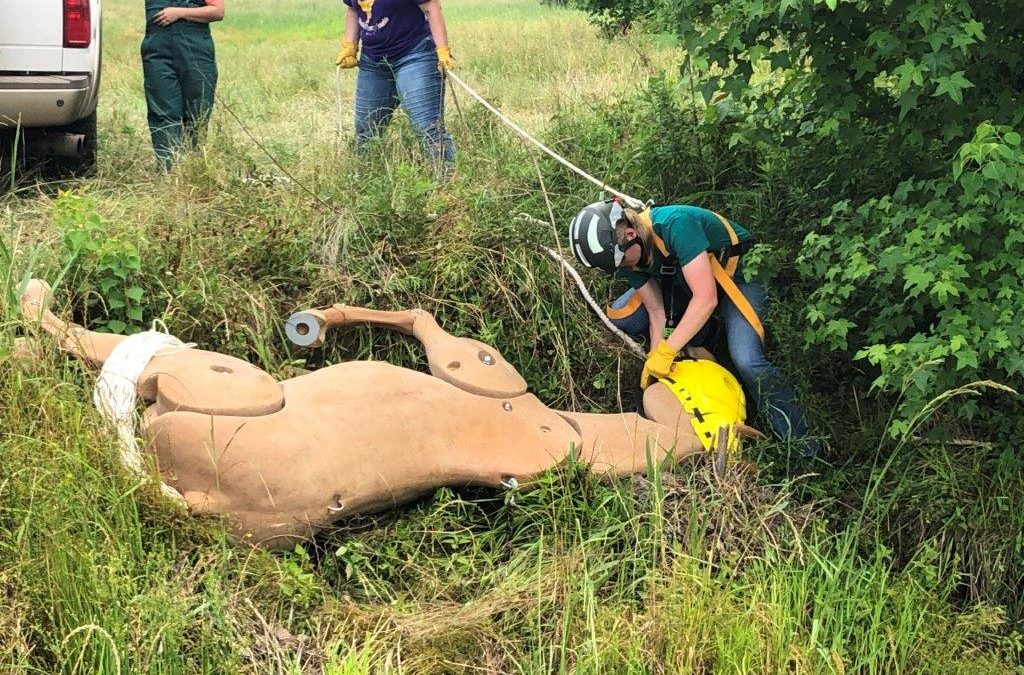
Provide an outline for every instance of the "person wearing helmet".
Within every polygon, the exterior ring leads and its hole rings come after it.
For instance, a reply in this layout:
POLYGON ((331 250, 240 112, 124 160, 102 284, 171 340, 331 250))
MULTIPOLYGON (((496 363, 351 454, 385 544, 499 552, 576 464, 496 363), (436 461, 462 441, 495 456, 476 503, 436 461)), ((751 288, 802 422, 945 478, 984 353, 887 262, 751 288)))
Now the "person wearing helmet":
POLYGON ((667 377, 679 352, 699 339, 713 314, 718 314, 724 324, 728 350, 741 381, 777 437, 797 441, 806 455, 816 454, 818 447, 793 390, 779 370, 766 359, 763 340, 764 289, 759 282, 744 280, 741 258, 755 243, 748 229, 709 210, 689 205, 656 206, 639 211, 624 207, 616 200, 587 204, 569 225, 570 246, 580 263, 627 279, 631 289, 608 308, 609 318, 622 329, 633 334, 649 333, 651 348, 640 379, 643 389, 654 379, 667 377))

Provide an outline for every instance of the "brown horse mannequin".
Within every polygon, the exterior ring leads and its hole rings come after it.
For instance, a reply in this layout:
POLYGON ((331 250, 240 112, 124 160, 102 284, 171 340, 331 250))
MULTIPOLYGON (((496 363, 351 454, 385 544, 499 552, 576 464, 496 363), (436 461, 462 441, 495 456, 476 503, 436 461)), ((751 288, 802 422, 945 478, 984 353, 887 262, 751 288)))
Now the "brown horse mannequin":
MULTIPOLYGON (((526 383, 495 349, 478 341, 450 336, 424 311, 385 312, 339 306, 297 314, 289 322, 289 335, 301 335, 309 345, 317 341, 326 327, 370 323, 412 334, 425 345, 431 375, 378 361, 347 362, 279 382, 253 365, 234 357, 196 349, 174 349, 156 353, 135 381, 135 392, 148 403, 140 434, 156 457, 161 480, 181 494, 191 511, 226 515, 236 536, 269 548, 287 547, 346 515, 388 509, 444 486, 506 486, 523 484, 565 461, 571 452, 601 475, 622 476, 646 470, 649 458, 659 463, 704 451, 675 396, 661 384, 650 385, 643 396, 648 420, 636 414, 586 414, 551 410, 527 391, 526 383)), ((92 332, 56 318, 49 310, 52 298, 46 283, 33 279, 20 299, 24 316, 55 337, 61 349, 100 367, 128 337, 92 332)))

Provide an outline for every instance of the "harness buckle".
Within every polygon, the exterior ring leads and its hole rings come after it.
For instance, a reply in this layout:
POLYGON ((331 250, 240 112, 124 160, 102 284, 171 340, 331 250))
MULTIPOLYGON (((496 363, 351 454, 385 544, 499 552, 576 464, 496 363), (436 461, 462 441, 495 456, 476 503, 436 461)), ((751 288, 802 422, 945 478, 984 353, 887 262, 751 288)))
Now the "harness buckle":
POLYGON ((661 265, 659 271, 659 276, 675 276, 677 271, 677 267, 673 265, 661 265))
POLYGON ((719 250, 716 255, 719 261, 724 264, 731 258, 744 256, 756 245, 756 241, 752 239, 747 241, 729 245, 719 250))

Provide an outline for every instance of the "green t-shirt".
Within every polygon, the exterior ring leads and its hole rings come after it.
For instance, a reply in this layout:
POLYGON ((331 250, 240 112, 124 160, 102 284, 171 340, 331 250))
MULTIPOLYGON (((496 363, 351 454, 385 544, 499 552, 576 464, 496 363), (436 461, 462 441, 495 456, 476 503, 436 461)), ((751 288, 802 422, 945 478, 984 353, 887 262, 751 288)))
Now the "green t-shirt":
MULTIPOLYGON (((673 265, 677 268, 674 277, 675 285, 688 288, 681 268, 705 252, 721 251, 732 243, 728 232, 717 216, 713 212, 699 207, 686 205, 652 207, 650 214, 654 231, 663 241, 674 260, 667 259, 654 245, 651 264, 645 267, 629 268, 620 268, 618 272, 635 289, 639 289, 652 277, 660 277, 663 266, 673 265)), ((748 241, 754 237, 738 223, 730 221, 740 243, 748 241)))

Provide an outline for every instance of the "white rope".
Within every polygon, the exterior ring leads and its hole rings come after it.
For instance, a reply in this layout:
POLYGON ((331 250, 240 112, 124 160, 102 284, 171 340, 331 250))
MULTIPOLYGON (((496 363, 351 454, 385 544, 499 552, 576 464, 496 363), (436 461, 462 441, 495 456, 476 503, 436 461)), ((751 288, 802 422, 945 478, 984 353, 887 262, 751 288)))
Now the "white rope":
POLYGON ((646 354, 640 345, 612 323, 608 317, 588 291, 582 279, 574 267, 557 252, 548 247, 542 247, 550 257, 561 264, 566 271, 574 280, 585 300, 594 312, 602 321, 607 329, 619 337, 634 354, 641 359, 646 359, 646 354))
POLYGON ((629 206, 640 208, 644 206, 643 202, 614 189, 550 149, 519 126, 492 105, 453 72, 449 71, 446 76, 461 87, 472 97, 522 138, 530 143, 584 179, 589 181, 604 191, 623 199, 629 206))
MULTIPOLYGON (((136 438, 136 427, 137 381, 150 362, 158 353, 171 349, 179 350, 189 348, 175 337, 155 330, 151 330, 127 337, 116 346, 106 360, 94 388, 93 401, 102 416, 114 423, 121 444, 120 457, 122 464, 137 475, 144 476, 142 458, 136 438)), ((183 504, 184 500, 179 492, 161 481, 161 490, 167 496, 183 504)))
MULTIPOLYGON (((445 75, 461 87, 472 97, 518 135, 567 168, 604 191, 620 198, 629 205, 641 209, 646 205, 641 201, 609 186, 550 149, 519 126, 491 104, 453 72, 449 71, 445 75)), ((587 303, 609 331, 616 335, 624 342, 628 349, 641 359, 646 359, 646 353, 640 345, 612 323, 589 292, 584 282, 574 267, 557 252, 547 247, 542 247, 556 262, 560 263, 573 279, 587 303)), ((521 215, 531 218, 525 214, 521 215)))

